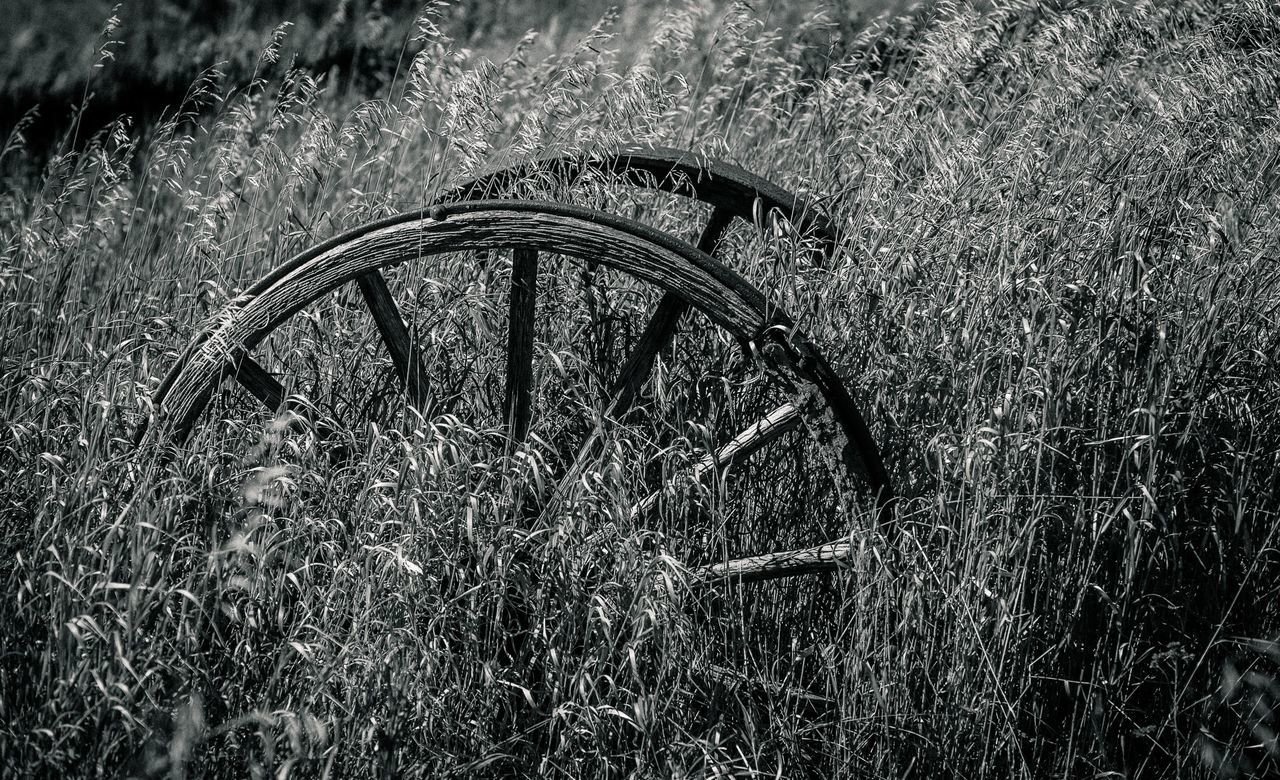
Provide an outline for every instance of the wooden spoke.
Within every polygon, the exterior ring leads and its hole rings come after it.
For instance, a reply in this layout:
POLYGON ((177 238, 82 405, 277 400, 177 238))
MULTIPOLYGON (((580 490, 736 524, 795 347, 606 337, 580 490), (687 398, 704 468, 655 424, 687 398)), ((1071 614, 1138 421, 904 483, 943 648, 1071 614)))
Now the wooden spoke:
POLYGON ((284 404, 286 392, 282 384, 265 368, 246 353, 237 360, 234 369, 234 379, 271 411, 278 411, 284 404))
MULTIPOLYGON (((744 429, 713 454, 708 454, 691 469, 690 476, 695 481, 702 479, 707 472, 727 468, 749 456, 800 425, 802 418, 798 405, 789 402, 778 407, 756 422, 744 429)), ((632 508, 632 516, 642 516, 652 510, 663 492, 659 490, 652 493, 632 508)))
POLYGON ((411 403, 420 408, 425 407, 429 390, 421 356, 410 335, 385 279, 379 271, 375 270, 358 276, 356 281, 374 319, 378 330, 395 364, 397 372, 403 383, 411 403))
POLYGON ((695 467, 694 472, 697 477, 714 468, 726 468, 744 459, 775 440, 784 434, 796 429, 801 422, 801 414, 798 404, 789 402, 781 405, 756 422, 744 429, 714 454, 706 457, 695 467))
MULTIPOLYGON (((630 410, 639 394, 641 388, 651 372, 655 358, 672 340, 680 319, 688 308, 688 304, 678 296, 669 292, 663 296, 641 335, 634 349, 625 362, 612 391, 608 415, 620 419, 630 410)), ((730 210, 719 205, 713 211, 698 241, 697 249, 713 256, 734 215, 730 210)))
POLYGON ((742 558, 695 569, 694 573, 704 584, 727 579, 737 582, 758 581, 828 571, 839 567, 842 561, 848 558, 851 548, 849 541, 838 541, 809 548, 742 558))
POLYGON ((713 211, 703 229, 696 246, 698 250, 715 257, 716 252, 726 230, 734 218, 732 211, 723 207, 716 207, 713 211))
MULTIPOLYGON (((611 399, 606 412, 606 418, 621 418, 630 410, 651 370, 656 355, 671 342, 680 318, 690 306, 679 296, 669 291, 663 295, 653 315, 620 372, 618 381, 610 394, 611 399)), ((581 464, 593 455, 604 431, 597 427, 583 444, 558 485, 547 508, 554 508, 581 475, 581 464)), ((713 212, 702 232, 697 248, 708 254, 713 253, 735 215, 729 209, 718 206, 713 212)))
MULTIPOLYGON (((312 415, 305 405, 290 401, 284 386, 264 367, 248 355, 243 355, 236 363, 234 376, 237 382, 272 411, 277 413, 287 410, 293 413, 293 418, 288 425, 293 429, 304 420, 312 419, 312 415)), ((326 437, 332 434, 332 429, 322 424, 317 424, 315 429, 318 434, 326 437)))
POLYGON ((507 380, 503 412, 511 439, 516 442, 524 442, 530 425, 533 381, 534 321, 537 290, 538 254, 536 250, 516 249, 513 254, 507 357, 507 380))
POLYGON ((632 408, 641 388, 651 372, 656 355, 671 342, 680 319, 689 305, 672 293, 666 293, 660 300, 657 307, 639 338, 635 347, 620 370, 618 378, 610 394, 609 417, 622 418, 632 408))

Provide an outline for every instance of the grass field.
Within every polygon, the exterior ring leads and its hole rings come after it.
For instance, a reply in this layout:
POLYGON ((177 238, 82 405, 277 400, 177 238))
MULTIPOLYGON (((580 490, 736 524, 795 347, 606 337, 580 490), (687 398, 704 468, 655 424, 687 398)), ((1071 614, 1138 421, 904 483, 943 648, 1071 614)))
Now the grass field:
MULTIPOLYGON (((113 44, 158 21, 126 6, 61 87, 83 111, 4 118, 14 128, 0 154, 0 768, 4 776, 272 776, 1265 777, 1280 771, 1280 10, 1257 1, 935 3, 875 18, 866 5, 687 2, 602 11, 593 3, 550 5, 536 14, 476 3, 365 15, 338 24, 376 58, 298 56, 329 27, 248 19, 235 57, 200 73, 169 108, 109 119, 147 62, 113 44), (545 154, 601 152, 632 142, 684 147, 741 164, 819 203, 841 232, 833 262, 819 268, 800 242, 739 226, 720 256, 789 311, 826 351, 868 418, 900 495, 894 528, 876 528, 857 488, 836 477, 824 444, 800 432, 710 487, 670 491, 658 516, 639 523, 628 510, 660 476, 680 469, 773 392, 734 342, 691 318, 648 385, 649 410, 612 433, 568 498, 536 513, 599 414, 600 392, 657 299, 652 290, 597 267, 547 261, 537 343, 534 440, 512 453, 499 433, 508 254, 458 254, 403 265, 388 276, 431 365, 432 404, 407 411, 375 329, 349 287, 311 305, 259 349, 313 408, 312 422, 291 428, 228 385, 183 447, 136 437, 155 389, 191 338, 260 276, 309 246, 372 219, 416 208, 474 175, 545 154), (687 566, 834 538, 852 542, 850 559, 831 576, 694 590, 687 566)), ((603 179, 525 182, 523 191, 634 216, 692 242, 704 210, 603 179)), ((36 74, 4 99, 52 88, 36 74)))

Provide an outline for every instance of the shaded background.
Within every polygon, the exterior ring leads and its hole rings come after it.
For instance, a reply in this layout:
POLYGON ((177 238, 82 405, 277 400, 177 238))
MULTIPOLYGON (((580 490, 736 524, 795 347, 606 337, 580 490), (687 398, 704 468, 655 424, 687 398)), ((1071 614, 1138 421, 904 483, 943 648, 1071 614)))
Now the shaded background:
MULTIPOLYGON (((391 86, 397 72, 419 50, 412 38, 415 19, 431 4, 404 0, 278 0, 274 2, 244 2, 240 0, 67 0, 44 3, 4 0, 0 5, 4 44, 0 52, 0 134, 8 135, 20 118, 32 111, 25 137, 38 149, 68 123, 87 95, 91 95, 80 124, 91 131, 125 113, 144 124, 180 101, 200 74, 216 66, 224 85, 242 84, 253 77, 259 56, 281 24, 289 23, 280 58, 366 95, 391 86)), ((505 54, 511 42, 531 30, 539 31, 538 47, 549 51, 598 21, 611 8, 618 7, 622 60, 626 62, 626 41, 646 39, 650 19, 680 5, 652 0, 622 3, 605 0, 456 0, 438 11, 448 36, 478 53, 505 54)), ((925 4, 898 0, 845 0, 838 39, 845 40, 868 19, 883 11, 925 4)), ((759 9, 783 19, 805 17, 810 2, 766 3, 759 9)), ((717 7, 729 5, 723 0, 709 0, 701 5, 717 7)))

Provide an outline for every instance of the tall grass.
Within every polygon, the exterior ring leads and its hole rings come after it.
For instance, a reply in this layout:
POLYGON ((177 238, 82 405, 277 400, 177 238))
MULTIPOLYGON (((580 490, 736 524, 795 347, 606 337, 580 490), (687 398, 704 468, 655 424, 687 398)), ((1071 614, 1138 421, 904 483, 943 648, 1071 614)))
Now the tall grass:
MULTIPOLYGON (((1277 771, 1280 643, 1280 372, 1277 367, 1280 16, 1266 2, 942 4, 855 25, 845 2, 809 8, 688 2, 664 12, 612 14, 561 47, 526 36, 493 62, 453 41, 440 9, 427 9, 405 46, 415 54, 390 89, 368 96, 282 60, 282 27, 242 82, 210 69, 160 121, 72 127, 47 156, 28 150, 20 125, 0 157, 0 420, 0 585, 0 764, 7 774, 204 774, 662 776, 1262 776, 1277 771), (132 446, 154 389, 192 335, 255 279, 299 250, 369 219, 420 206, 469 175, 544 154, 597 151, 634 141, 681 145, 741 163, 823 204, 844 236, 832 267, 814 267, 801 248, 739 232, 729 237, 730 262, 794 314, 834 360, 869 418, 901 494, 898 533, 875 531, 856 501, 829 495, 817 446, 800 438, 746 465, 724 487, 672 493, 662 517, 640 525, 626 508, 732 424, 728 401, 767 402, 733 346, 706 329, 688 328, 652 381, 653 419, 615 429, 560 512, 537 516, 525 501, 554 487, 572 443, 592 428, 601 383, 633 337, 655 295, 602 269, 551 264, 539 348, 539 441, 512 453, 497 434, 505 257, 448 257, 391 275, 433 369, 433 406, 406 413, 374 331, 349 290, 314 304, 262 348, 317 412, 300 433, 228 390, 186 447, 132 446), (827 533, 857 542, 848 566, 832 577, 695 594, 685 584, 685 563, 827 533), (734 513, 759 505, 791 524, 780 529, 734 513)), ((623 190, 609 180, 520 186, 636 215, 692 240, 698 208, 623 190)))

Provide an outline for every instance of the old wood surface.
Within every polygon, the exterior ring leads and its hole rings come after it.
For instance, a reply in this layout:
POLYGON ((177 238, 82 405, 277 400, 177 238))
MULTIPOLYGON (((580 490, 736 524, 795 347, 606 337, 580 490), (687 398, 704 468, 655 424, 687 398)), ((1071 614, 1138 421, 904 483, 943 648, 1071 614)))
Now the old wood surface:
POLYGON ((356 277, 357 284, 374 319, 377 328, 391 356, 399 377, 411 402, 420 408, 425 408, 429 392, 426 375, 420 353, 406 326, 403 318, 384 277, 378 270, 373 270, 356 277))
POLYGON ((247 354, 242 354, 234 361, 233 375, 237 382, 273 412, 282 409, 286 396, 285 388, 267 369, 247 354))
MULTIPOLYGON (((621 419, 631 409, 644 383, 650 374, 657 355, 671 343, 681 318, 689 308, 683 297, 673 292, 667 292, 662 297, 633 349, 621 369, 612 393, 609 415, 621 419)), ((735 216, 729 209, 716 206, 703 230, 696 249, 714 257, 719 243, 735 216)))
POLYGON ((705 202, 747 221, 754 221, 758 215, 779 214, 801 234, 814 237, 820 246, 815 259, 820 265, 829 262, 838 243, 835 227, 816 206, 800 196, 734 164, 681 149, 632 145, 614 152, 588 156, 560 156, 541 158, 487 174, 457 187, 439 196, 442 203, 506 197, 518 182, 534 177, 545 179, 549 174, 557 182, 569 183, 589 171, 609 172, 623 176, 634 186, 656 189, 705 202))
POLYGON ((532 390, 534 383, 533 366, 538 264, 538 252, 518 247, 513 253, 509 313, 506 368, 507 372, 503 412, 511 441, 523 442, 528 434, 532 412, 532 390))
POLYGON ((738 582, 759 581, 834 570, 847 560, 852 549, 848 541, 839 541, 804 549, 773 553, 737 559, 695 569, 692 573, 696 579, 708 583, 726 579, 738 582))
MULTIPOLYGON (((706 456, 691 468, 687 476, 694 481, 700 480, 710 472, 726 469, 776 440, 783 435, 799 427, 802 421, 801 410, 797 404, 789 402, 777 407, 762 418, 744 429, 714 453, 706 456)), ((661 498, 663 490, 659 488, 634 506, 632 510, 633 515, 642 516, 650 512, 661 498)))

